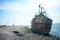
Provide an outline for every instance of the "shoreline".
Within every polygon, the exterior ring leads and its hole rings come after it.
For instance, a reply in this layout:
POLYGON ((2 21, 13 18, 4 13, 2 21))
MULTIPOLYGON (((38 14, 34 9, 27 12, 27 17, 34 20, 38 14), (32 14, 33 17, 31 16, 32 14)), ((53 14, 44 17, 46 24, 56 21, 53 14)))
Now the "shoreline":
MULTIPOLYGON (((41 35, 31 32, 31 30, 29 30, 29 28, 26 27, 20 26, 19 27, 17 26, 16 27, 5 27, 5 28, 0 28, 0 34, 2 30, 2 33, 6 33, 7 32, 7 34, 6 35, 13 36, 14 35, 14 36, 17 36, 16 39, 21 39, 21 40, 60 40, 60 38, 57 37, 52 35, 48 36, 39 35, 41 35), (20 33, 20 35, 23 35, 23 36, 18 36, 15 33, 13 33, 13 31, 18 31, 20 33), (3 29, 5 32, 3 32, 3 29), (12 35, 11 34, 12 34, 12 35)), ((4 35, 5 35, 5 34, 4 35)), ((14 37, 13 38, 14 38, 14 37)))

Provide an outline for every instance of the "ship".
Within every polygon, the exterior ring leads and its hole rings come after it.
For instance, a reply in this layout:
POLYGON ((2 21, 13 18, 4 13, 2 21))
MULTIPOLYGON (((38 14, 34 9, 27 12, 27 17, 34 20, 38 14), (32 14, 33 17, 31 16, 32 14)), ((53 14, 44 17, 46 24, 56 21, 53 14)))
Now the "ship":
POLYGON ((43 7, 42 8, 40 4, 39 7, 38 16, 37 13, 33 19, 32 17, 31 26, 32 32, 40 34, 49 34, 49 32, 50 32, 53 20, 44 14, 46 14, 46 11, 42 11, 45 10, 43 7))

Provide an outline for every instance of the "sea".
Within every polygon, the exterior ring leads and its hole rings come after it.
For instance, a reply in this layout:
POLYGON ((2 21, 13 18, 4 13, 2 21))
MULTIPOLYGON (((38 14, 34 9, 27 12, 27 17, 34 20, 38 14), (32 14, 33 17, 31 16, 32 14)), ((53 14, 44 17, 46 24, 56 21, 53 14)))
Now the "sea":
POLYGON ((60 23, 56 23, 52 24, 52 25, 51 29, 50 34, 56 36, 60 38, 60 23))

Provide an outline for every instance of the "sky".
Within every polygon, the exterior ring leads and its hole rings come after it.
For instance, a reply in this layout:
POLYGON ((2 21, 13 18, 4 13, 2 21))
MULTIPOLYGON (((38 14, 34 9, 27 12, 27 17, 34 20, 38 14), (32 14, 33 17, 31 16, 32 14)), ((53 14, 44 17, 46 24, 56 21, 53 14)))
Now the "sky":
POLYGON ((44 10, 45 9, 48 16, 49 17, 52 19, 53 19, 53 23, 60 23, 60 16, 59 18, 60 14, 60 0, 0 0, 0 25, 5 25, 3 24, 8 25, 13 25, 11 24, 18 25, 31 25, 31 21, 33 17, 34 19, 35 14, 37 14, 39 9, 38 5, 39 6, 40 3, 43 8, 44 6, 44 10))

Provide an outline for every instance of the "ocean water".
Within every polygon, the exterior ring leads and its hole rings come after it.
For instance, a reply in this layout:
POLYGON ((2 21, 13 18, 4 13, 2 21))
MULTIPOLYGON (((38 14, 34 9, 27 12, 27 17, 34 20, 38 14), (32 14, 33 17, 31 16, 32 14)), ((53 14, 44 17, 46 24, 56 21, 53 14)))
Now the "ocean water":
POLYGON ((54 25, 53 23, 51 29, 50 34, 53 35, 54 35, 60 38, 60 23, 55 23, 54 25))

